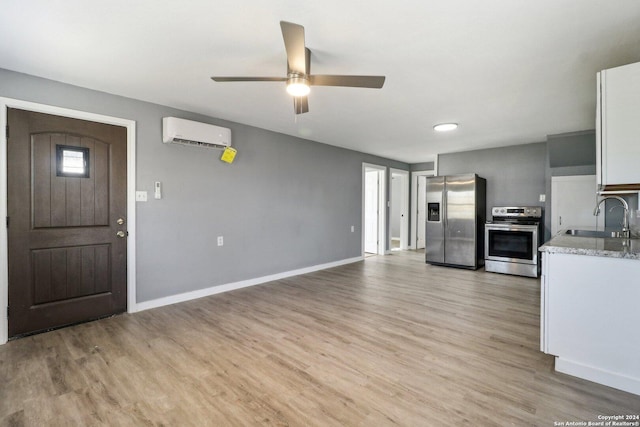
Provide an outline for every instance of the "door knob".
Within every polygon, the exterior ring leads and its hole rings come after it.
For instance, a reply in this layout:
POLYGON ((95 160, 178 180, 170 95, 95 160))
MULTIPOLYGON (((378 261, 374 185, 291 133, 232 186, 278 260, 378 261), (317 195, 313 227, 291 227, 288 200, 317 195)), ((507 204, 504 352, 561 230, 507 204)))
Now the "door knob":
POLYGON ((125 232, 121 230, 116 233, 117 237, 122 238, 123 238, 127 235, 126 234, 125 232))
POLYGON ((124 220, 123 218, 118 218, 116 222, 117 222, 118 225, 123 225, 125 221, 124 220))

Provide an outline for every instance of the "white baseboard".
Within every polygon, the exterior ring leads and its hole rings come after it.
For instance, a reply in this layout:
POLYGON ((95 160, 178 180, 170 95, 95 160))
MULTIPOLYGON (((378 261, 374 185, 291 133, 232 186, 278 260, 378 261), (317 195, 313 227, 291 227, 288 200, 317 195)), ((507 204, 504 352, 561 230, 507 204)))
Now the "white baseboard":
POLYGON ((243 288, 257 285, 281 279, 304 274, 348 264, 364 260, 363 256, 356 257, 294 270, 242 281, 220 285, 198 290, 142 302, 136 304, 135 311, 137 312, 191 300, 221 293, 243 288))
POLYGON ((556 357, 555 362, 555 370, 567 374, 621 390, 638 395, 640 395, 640 378, 636 378, 590 366, 584 365, 580 363, 556 357))

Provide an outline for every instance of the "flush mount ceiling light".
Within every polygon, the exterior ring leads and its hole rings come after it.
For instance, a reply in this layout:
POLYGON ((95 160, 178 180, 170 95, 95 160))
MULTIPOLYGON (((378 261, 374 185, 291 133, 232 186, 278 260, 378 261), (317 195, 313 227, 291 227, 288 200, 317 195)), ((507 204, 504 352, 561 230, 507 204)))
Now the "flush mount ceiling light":
POLYGON ((308 79, 302 76, 296 75, 290 75, 287 81, 287 92, 291 95, 296 97, 307 96, 310 92, 310 88, 308 79))
POLYGON ((443 132, 455 130, 458 126, 458 124, 456 123, 440 123, 442 124, 438 124, 433 127, 434 130, 439 132, 443 132))

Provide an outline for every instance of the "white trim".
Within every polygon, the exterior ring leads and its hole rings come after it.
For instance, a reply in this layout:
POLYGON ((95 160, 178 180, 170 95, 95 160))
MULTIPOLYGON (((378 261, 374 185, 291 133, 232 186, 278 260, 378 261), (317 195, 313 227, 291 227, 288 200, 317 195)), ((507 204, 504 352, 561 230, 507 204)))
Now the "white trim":
POLYGON ((416 249, 417 237, 417 188, 418 176, 437 176, 437 156, 434 162, 434 170, 416 171, 411 172, 411 212, 410 216, 411 220, 411 228, 409 246, 410 249, 416 249))
POLYGON ((165 297, 143 302, 137 304, 138 311, 146 310, 200 298, 265 283, 322 270, 323 270, 361 261, 365 258, 361 256, 350 258, 328 263, 313 266, 276 274, 215 286, 203 289, 165 297))
MULTIPOLYGON (((136 122, 132 120, 64 108, 60 107, 3 97, 0 98, 0 153, 6 153, 7 147, 6 133, 4 130, 7 124, 7 108, 14 108, 67 117, 121 126, 127 128, 127 220, 128 224, 127 228, 129 235, 127 245, 127 312, 132 313, 137 311, 136 302, 136 220, 135 190, 136 164, 136 122)), ((8 320, 4 309, 8 304, 8 244, 6 227, 0 227, 0 344, 6 343, 8 339, 8 320)), ((7 217, 7 164, 6 155, 2 154, 0 158, 0 217, 7 217)))
POLYGON ((367 169, 377 170, 379 174, 379 190, 378 199, 379 203, 378 216, 378 255, 386 255, 387 239, 387 235, 386 231, 387 227, 387 217, 386 213, 388 208, 387 185, 387 175, 386 173, 387 167, 385 166, 362 162, 362 199, 361 204, 362 220, 361 233, 361 253, 364 258, 365 220, 365 174, 367 169))
MULTIPOLYGON (((390 169, 391 180, 393 179, 393 175, 400 175, 402 178, 401 201, 400 199, 401 207, 401 211, 403 215, 400 220, 401 221, 400 230, 400 244, 399 246, 400 250, 406 250, 409 246, 408 242, 409 238, 409 218, 410 214, 409 209, 409 171, 391 168, 390 169)), ((392 206, 395 202, 393 198, 393 191, 390 191, 390 199, 392 206)))
POLYGON ((621 390, 638 395, 640 395, 640 379, 586 365, 558 357, 555 357, 555 371, 581 378, 621 390))

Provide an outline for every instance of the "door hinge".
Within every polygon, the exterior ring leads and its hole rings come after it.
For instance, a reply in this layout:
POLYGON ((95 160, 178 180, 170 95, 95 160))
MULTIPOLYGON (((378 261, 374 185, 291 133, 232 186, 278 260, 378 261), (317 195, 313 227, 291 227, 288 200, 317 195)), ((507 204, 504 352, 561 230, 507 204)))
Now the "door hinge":
POLYGON ((9 137, 9 125, 6 125, 6 138, 8 141, 9 137))
POLYGON ((7 319, 9 316, 9 306, 7 306, 7 319))
POLYGON ((6 218, 6 228, 9 228, 10 218, 8 215, 6 218))

